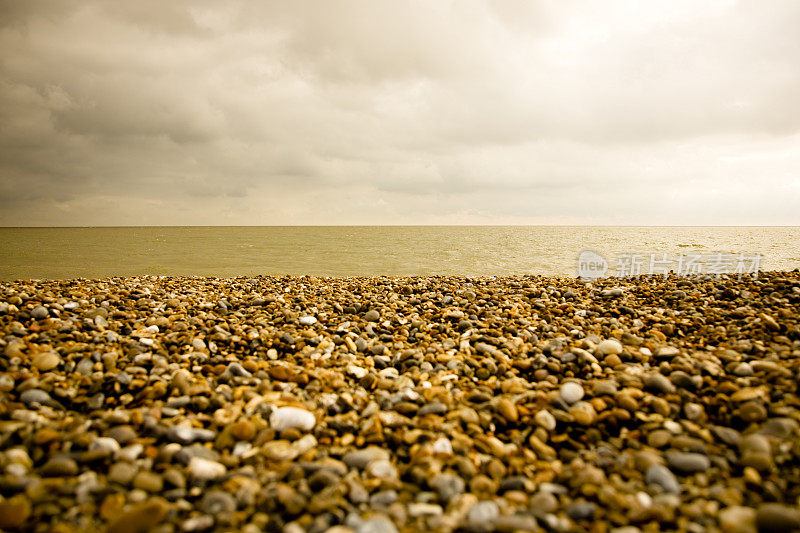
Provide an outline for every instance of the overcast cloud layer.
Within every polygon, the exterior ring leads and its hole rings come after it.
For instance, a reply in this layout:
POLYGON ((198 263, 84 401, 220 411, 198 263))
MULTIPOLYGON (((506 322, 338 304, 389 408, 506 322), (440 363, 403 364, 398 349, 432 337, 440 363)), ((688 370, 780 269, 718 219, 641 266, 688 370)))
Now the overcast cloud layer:
POLYGON ((800 224, 800 2, 666 1, 661 2, 479 1, 238 2, 13 0, 0 2, 0 225, 281 224, 541 224, 800 224))

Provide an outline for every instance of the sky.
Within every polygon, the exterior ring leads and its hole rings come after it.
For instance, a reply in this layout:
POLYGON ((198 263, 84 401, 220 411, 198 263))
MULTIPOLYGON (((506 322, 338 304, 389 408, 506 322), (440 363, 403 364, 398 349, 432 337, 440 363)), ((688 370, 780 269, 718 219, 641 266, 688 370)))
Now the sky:
POLYGON ((188 1, 0 0, 0 226, 190 225, 469 224, 800 225, 800 1, 727 1, 415 0, 248 2, 188 1))

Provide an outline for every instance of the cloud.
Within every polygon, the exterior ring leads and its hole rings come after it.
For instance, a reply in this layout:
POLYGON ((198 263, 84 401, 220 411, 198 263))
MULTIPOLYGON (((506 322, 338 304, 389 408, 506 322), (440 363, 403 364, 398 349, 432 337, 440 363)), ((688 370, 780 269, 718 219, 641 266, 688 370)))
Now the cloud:
POLYGON ((797 211, 800 126, 800 38, 794 28, 800 5, 790 0, 775 0, 768 10, 754 2, 562 2, 492 1, 395 3, 387 1, 307 2, 140 2, 122 5, 99 1, 0 2, 0 225, 130 224, 523 223, 800 223, 797 211))

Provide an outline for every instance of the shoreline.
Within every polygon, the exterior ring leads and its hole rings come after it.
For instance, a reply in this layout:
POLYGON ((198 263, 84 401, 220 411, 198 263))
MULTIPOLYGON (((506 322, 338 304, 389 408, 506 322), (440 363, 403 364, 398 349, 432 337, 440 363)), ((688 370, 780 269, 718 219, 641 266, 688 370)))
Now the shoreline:
POLYGON ((62 531, 312 531, 492 531, 583 530, 626 533, 658 529, 747 531, 800 529, 800 399, 796 383, 800 364, 800 272, 760 271, 757 279, 606 278, 593 282, 549 276, 462 276, 376 277, 266 276, 225 278, 152 276, 148 277, 0 282, 0 467, 0 528, 39 531, 58 524, 62 531))

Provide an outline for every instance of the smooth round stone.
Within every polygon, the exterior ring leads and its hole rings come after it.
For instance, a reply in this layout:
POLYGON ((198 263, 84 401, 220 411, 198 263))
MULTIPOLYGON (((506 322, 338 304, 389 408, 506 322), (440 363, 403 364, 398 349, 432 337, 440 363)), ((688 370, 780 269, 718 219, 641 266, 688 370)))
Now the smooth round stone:
POLYGON ((31 361, 31 364, 40 371, 49 371, 55 369, 61 362, 61 357, 58 353, 51 351, 41 352, 34 355, 31 361))
POLYGON ((352 376, 357 379, 360 379, 364 377, 368 374, 368 370, 366 368, 356 365, 349 365, 346 369, 347 374, 352 376))
POLYGON ((299 454, 295 447, 289 441, 283 440, 279 440, 266 443, 263 448, 264 455, 272 461, 283 462, 294 460, 299 454))
POLYGON ((313 413, 301 408, 295 407, 281 407, 274 410, 270 416, 270 426, 276 431, 281 432, 290 429, 295 429, 306 432, 312 430, 316 423, 316 419, 313 413))
POLYGON ((584 396, 584 389, 580 384, 573 382, 565 382, 560 388, 560 395, 562 400, 568 404, 572 404, 581 400, 584 396))
POLYGON ((36 306, 31 312, 31 317, 37 320, 41 320, 46 318, 50 315, 48 309, 42 306, 36 306))
POLYGON ((752 367, 749 363, 745 362, 741 362, 736 365, 732 371, 734 375, 741 377, 748 377, 754 375, 754 371, 752 367))
POLYGON ((358 525, 356 529, 356 533, 397 533, 398 531, 394 523, 388 518, 384 516, 374 516, 365 520, 358 525))
POLYGON ((554 416, 546 409, 541 409, 543 410, 538 411, 534 417, 535 421, 539 426, 548 431, 553 431, 556 427, 557 422, 554 416))
POLYGON ((596 510, 596 506, 594 503, 585 501, 579 501, 571 504, 566 511, 567 515, 574 521, 581 521, 592 520, 596 510))
POLYGON ((495 524, 496 530, 503 532, 522 532, 541 531, 535 517, 528 514, 513 514, 511 515, 500 515, 495 524))
POLYGON ((226 370, 226 373, 232 376, 248 378, 252 376, 251 372, 247 370, 239 363, 234 362, 229 364, 226 370))
POLYGON ((469 510, 466 517, 466 521, 464 525, 467 530, 476 533, 488 533, 495 530, 496 522, 499 517, 499 509, 496 503, 492 501, 480 501, 473 505, 469 510))
POLYGON ((509 422, 517 422, 519 418, 517 408, 514 402, 507 398, 501 398, 497 400, 495 408, 499 414, 509 422))
POLYGON ((572 405, 569 410, 570 415, 572 415, 576 422, 582 425, 591 425, 596 419, 596 412, 594 408, 589 402, 579 401, 572 405))
POLYGON ((650 373, 643 380, 643 384, 646 389, 659 394, 668 394, 676 391, 675 387, 671 381, 665 376, 659 373, 650 373))
POLYGON ((710 468, 710 461, 708 457, 702 454, 689 452, 682 452, 670 450, 665 455, 668 465, 679 472, 688 473, 704 472, 710 468))
POLYGON ((125 445, 132 441, 138 437, 137 433, 129 426, 118 426, 109 430, 106 436, 115 440, 121 445, 125 445))
POLYGON ((595 353, 605 356, 606 355, 617 355, 623 352, 623 346, 618 340, 614 339, 607 339, 598 344, 595 349, 595 353))
POLYGON ((758 401, 748 401, 740 406, 739 413, 740 418, 747 422, 758 422, 767 418, 768 413, 764 405, 758 401))
POLYGON ((740 463, 744 466, 752 467, 761 472, 768 472, 773 468, 774 464, 772 457, 771 448, 768 438, 766 436, 758 434, 752 434, 743 438, 740 444, 741 458, 740 463))
POLYGON ((0 529, 5 530, 14 530, 22 527, 31 514, 31 505, 29 500, 22 496, 17 496, 1 501, 0 502, 0 529))
POLYGON ((380 460, 389 460, 390 456, 389 452, 382 448, 372 446, 364 449, 352 451, 347 453, 343 456, 342 460, 347 466, 360 469, 365 468, 370 462, 380 460))
POLYGON ((235 498, 227 492, 219 490, 209 490, 204 496, 200 504, 200 509, 205 513, 212 515, 216 515, 222 513, 231 513, 235 511, 237 506, 235 498))
POLYGON ((559 502, 555 495, 550 491, 544 490, 540 490, 530 498, 529 506, 532 511, 537 514, 537 516, 554 512, 558 508, 559 502))
POLYGON ((408 515, 415 518, 426 516, 439 516, 443 514, 443 508, 439 505, 428 503, 410 503, 408 506, 408 515))
POLYGON ((211 530, 213 527, 215 522, 214 517, 207 515, 202 515, 189 518, 180 523, 180 530, 185 533, 205 532, 211 530))
POLYGON ((703 406, 697 403, 690 402, 684 405, 684 411, 688 419, 693 421, 697 421, 704 415, 705 411, 703 406))
POLYGON ((14 389, 15 383, 14 379, 10 375, 4 374, 0 376, 0 392, 8 392, 14 389))
POLYGON ((771 453, 771 446, 769 440, 765 435, 759 434, 749 434, 751 435, 744 436, 739 444, 739 447, 742 452, 756 452, 771 453))
POLYGON ((766 503, 759 506, 756 512, 755 522, 759 532, 775 533, 797 531, 800 527, 800 511, 797 507, 776 503, 766 503))
POLYGON ((135 476, 132 483, 135 488, 154 493, 159 492, 163 489, 163 479, 159 474, 148 471, 140 471, 135 476))
POLYGON ((167 431, 166 436, 167 440, 185 445, 191 444, 195 442, 208 442, 214 440, 216 436, 215 431, 199 428, 194 428, 182 426, 173 426, 167 431))
POLYGON ((187 470, 190 476, 198 480, 211 480, 219 478, 223 476, 228 472, 225 466, 218 462, 198 457, 192 457, 188 465, 187 470))
POLYGON ((96 439, 90 444, 89 449, 91 451, 98 450, 103 450, 106 454, 111 455, 115 454, 120 451, 121 447, 118 441, 110 437, 101 437, 96 439))
POLYGON ((377 322, 380 318, 380 313, 376 310, 371 310, 364 314, 364 319, 369 322, 377 322))
POLYGON ((657 448, 662 448, 666 446, 671 440, 673 436, 670 432, 664 429, 657 429, 650 432, 647 436, 647 441, 648 445, 657 448))
POLYGON ((256 430, 254 424, 246 419, 243 419, 238 421, 231 426, 231 435, 236 439, 240 441, 251 441, 255 436, 256 430))
POLYGON ((366 473, 377 478, 390 480, 395 479, 398 477, 397 471, 393 464, 388 460, 377 460, 369 463, 366 469, 366 473))
POLYGON ((152 529, 163 520, 169 510, 169 506, 165 501, 160 498, 153 498, 147 501, 136 504, 124 512, 119 514, 116 518, 111 521, 107 530, 108 533, 124 533, 150 531, 152 529))
POLYGON ((453 454, 453 448, 450 440, 444 437, 441 437, 432 443, 431 451, 435 454, 444 456, 448 456, 453 454))
POLYGON ((800 428, 800 424, 795 420, 791 418, 770 418, 761 429, 760 433, 782 439, 788 439, 795 436, 800 428))
POLYGON ((299 323, 303 325, 309 326, 315 324, 317 321, 316 317, 312 316, 304 316, 299 319, 299 323))
POLYGON ((50 405, 54 403, 50 395, 46 392, 39 389, 29 389, 20 394, 20 400, 27 405, 35 404, 50 405))
POLYGON ((448 411, 448 407, 443 403, 435 401, 424 405, 418 410, 417 414, 420 416, 424 416, 429 414, 440 415, 446 414, 448 411))
POLYGON ((733 533, 756 533, 755 523, 756 515, 756 510, 750 507, 736 506, 731 506, 719 511, 718 518, 722 531, 733 533))
POLYGON ((77 475, 79 469, 75 460, 65 456, 57 456, 48 460, 41 468, 41 475, 48 477, 64 477, 77 475))
POLYGON ((131 463, 125 462, 118 462, 111 466, 108 473, 108 480, 112 482, 127 486, 131 483, 137 472, 137 467, 131 463))
POLYGON ((681 489, 678 481, 674 474, 669 469, 662 465, 656 464, 651 464, 648 468, 645 477, 645 482, 650 485, 656 485, 662 488, 665 492, 675 494, 680 494, 681 489))
POLYGON ((385 490, 373 494, 370 498, 370 505, 375 506, 387 506, 397 501, 398 497, 398 493, 394 490, 385 490))
POLYGON ((443 503, 447 504, 454 498, 464 493, 466 486, 465 482, 460 476, 450 473, 442 473, 436 475, 430 482, 430 486, 437 492, 440 499, 443 503))

